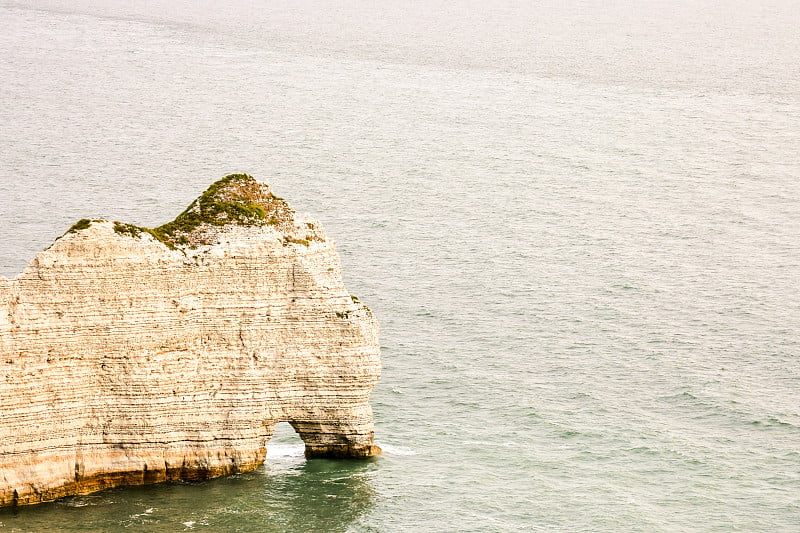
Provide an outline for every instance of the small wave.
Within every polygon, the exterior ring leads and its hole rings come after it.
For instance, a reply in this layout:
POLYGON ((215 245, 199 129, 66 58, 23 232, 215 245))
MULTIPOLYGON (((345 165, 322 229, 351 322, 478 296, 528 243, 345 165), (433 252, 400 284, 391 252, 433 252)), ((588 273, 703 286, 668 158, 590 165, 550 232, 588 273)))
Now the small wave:
POLYGON ((465 441, 463 444, 466 446, 477 446, 483 448, 491 448, 495 449, 500 448, 515 448, 519 446, 516 442, 510 441, 504 441, 500 442, 494 441, 465 441))
POLYGON ((73 508, 79 508, 93 506, 114 504, 118 502, 112 497, 113 493, 106 492, 87 495, 67 497, 56 502, 58 505, 73 508))
POLYGON ((749 423, 754 426, 761 427, 770 428, 774 427, 797 428, 793 423, 786 422, 774 417, 770 417, 765 420, 754 420, 749 423))
POLYGON ((92 503, 85 499, 66 499, 58 502, 58 503, 67 507, 79 508, 88 506, 92 503))
POLYGON ((684 392, 666 396, 662 396, 660 399, 668 401, 686 401, 684 400, 693 401, 697 401, 698 397, 688 392, 684 392))
POLYGON ((304 444, 272 444, 267 446, 267 458, 290 457, 304 457, 304 444))
POLYGON ((142 513, 133 514, 128 517, 131 519, 135 519, 147 516, 152 514, 155 509, 156 508, 148 508, 141 512, 142 513))
POLYGON ((378 443, 382 450, 384 454, 390 455, 409 456, 416 455, 417 452, 409 448, 399 446, 395 446, 390 444, 384 444, 378 443))

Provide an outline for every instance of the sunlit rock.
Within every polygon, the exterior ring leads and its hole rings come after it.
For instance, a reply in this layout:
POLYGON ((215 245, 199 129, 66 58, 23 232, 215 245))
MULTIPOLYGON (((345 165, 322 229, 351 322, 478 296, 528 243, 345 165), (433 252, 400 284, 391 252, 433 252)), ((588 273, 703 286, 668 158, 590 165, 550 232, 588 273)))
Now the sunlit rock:
POLYGON ((105 220, 81 220, 49 248, 38 254, 20 276, 0 281, 0 505, 30 504, 121 485, 144 484, 177 479, 190 480, 252 470, 263 462, 275 423, 288 420, 303 439, 308 457, 368 457, 381 453, 373 440, 373 420, 368 398, 380 374, 378 325, 369 309, 346 291, 336 250, 318 223, 301 217, 264 185, 245 175, 232 175, 217 182, 172 222, 153 230, 105 220))

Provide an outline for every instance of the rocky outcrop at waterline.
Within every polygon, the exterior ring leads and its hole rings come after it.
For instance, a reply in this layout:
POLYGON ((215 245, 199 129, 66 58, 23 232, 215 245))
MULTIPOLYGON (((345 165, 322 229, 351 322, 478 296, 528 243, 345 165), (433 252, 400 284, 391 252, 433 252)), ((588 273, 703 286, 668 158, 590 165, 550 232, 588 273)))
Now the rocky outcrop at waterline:
POLYGON ((275 423, 288 420, 304 441, 308 457, 368 457, 381 453, 373 440, 373 420, 368 398, 381 373, 377 323, 369 309, 346 291, 334 246, 317 222, 300 216, 266 186, 245 175, 231 175, 217 182, 173 221, 155 229, 102 220, 82 220, 35 258, 17 279, 0 279, 0 506, 30 504, 117 486, 153 483, 168 480, 193 480, 251 470, 262 464, 275 423))

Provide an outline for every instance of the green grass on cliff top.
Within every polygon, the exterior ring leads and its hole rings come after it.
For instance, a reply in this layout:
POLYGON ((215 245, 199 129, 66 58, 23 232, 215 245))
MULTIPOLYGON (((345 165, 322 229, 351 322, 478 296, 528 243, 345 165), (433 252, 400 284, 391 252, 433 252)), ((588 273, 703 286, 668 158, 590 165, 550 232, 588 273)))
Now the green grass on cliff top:
MULTIPOLYGON (((203 225, 221 226, 230 224, 248 226, 279 225, 284 222, 291 222, 293 212, 285 201, 271 193, 251 176, 246 174, 231 174, 215 182, 172 221, 155 228, 148 228, 114 221, 114 230, 118 233, 138 237, 144 232, 148 233, 171 249, 176 249, 180 245, 206 244, 193 232, 203 225)), ((81 219, 69 229, 67 233, 72 233, 88 228, 94 220, 81 219)))

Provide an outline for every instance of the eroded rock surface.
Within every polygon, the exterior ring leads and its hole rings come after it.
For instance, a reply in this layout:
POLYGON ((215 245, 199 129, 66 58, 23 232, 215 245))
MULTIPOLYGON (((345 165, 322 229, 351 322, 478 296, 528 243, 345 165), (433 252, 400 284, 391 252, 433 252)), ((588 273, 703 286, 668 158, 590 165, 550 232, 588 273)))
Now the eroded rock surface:
POLYGON ((23 273, 13 280, 0 279, 0 505, 29 504, 120 485, 142 484, 177 479, 199 479, 254 469, 264 461, 267 442, 277 422, 289 421, 304 441, 308 457, 367 457, 381 453, 373 441, 373 420, 368 398, 380 374, 378 327, 371 311, 345 290, 336 249, 316 221, 301 218, 265 186, 246 175, 232 175, 218 181, 173 222, 152 230, 110 221, 81 221, 33 260, 23 273))

